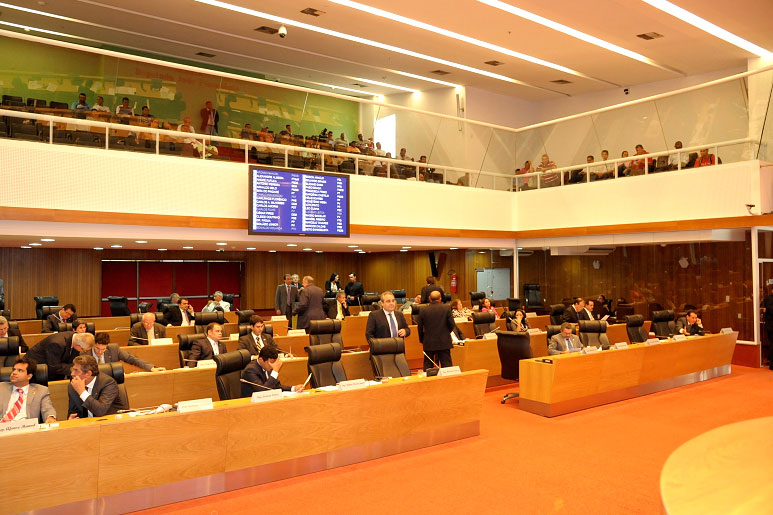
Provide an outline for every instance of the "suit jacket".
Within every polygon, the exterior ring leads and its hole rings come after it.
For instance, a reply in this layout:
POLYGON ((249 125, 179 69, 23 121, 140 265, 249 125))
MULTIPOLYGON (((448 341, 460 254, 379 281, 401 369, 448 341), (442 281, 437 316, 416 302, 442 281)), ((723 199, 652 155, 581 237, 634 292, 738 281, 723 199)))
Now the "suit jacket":
MULTIPOLYGON (((251 355, 258 355, 260 350, 257 345, 252 331, 249 333, 239 338, 238 349, 245 349, 249 351, 251 355)), ((280 351, 280 350, 274 341, 272 336, 264 332, 260 335, 262 346, 273 347, 280 351)))
MULTIPOLYGON (((42 323, 42 328, 41 332, 43 333, 58 332, 58 325, 62 322, 57 314, 49 314, 42 323)), ((64 322, 72 322, 76 319, 74 314, 71 318, 65 320, 64 322)))
POLYGON ((578 313, 572 304, 568 308, 566 308, 562 316, 562 322, 577 323, 581 320, 591 320, 587 313, 584 309, 578 313))
MULTIPOLYGON (((366 326, 366 339, 369 341, 374 338, 391 338, 391 330, 384 309, 379 310, 372 311, 368 318, 366 326)), ((394 312, 397 325, 397 329, 406 329, 406 338, 410 333, 410 329, 402 312, 395 310, 394 312)))
POLYGON ((298 301, 299 297, 298 289, 292 285, 289 286, 290 302, 289 308, 288 309, 287 288, 284 282, 277 286, 275 297, 275 310, 279 311, 284 314, 291 314, 294 303, 298 301))
POLYGON ((685 335, 705 335, 705 331, 703 327, 701 327, 696 324, 688 324, 686 317, 679 317, 675 324, 675 330, 676 334, 681 334, 681 329, 685 329, 685 335))
POLYGON ((419 340, 423 345, 425 351, 436 351, 452 349, 452 340, 450 334, 456 328, 453 318, 450 305, 439 303, 432 303, 422 308, 419 315, 418 326, 419 340))
POLYGON ((73 331, 67 331, 59 333, 54 333, 40 341, 38 344, 29 349, 25 356, 40 364, 45 363, 48 367, 49 381, 65 379, 69 377, 71 364, 74 358, 80 353, 72 348, 72 343, 73 331))
MULTIPOLYGON (((147 331, 141 322, 136 322, 132 327, 130 332, 129 345, 148 345, 148 333, 147 331)), ((156 338, 166 338, 166 327, 158 323, 154 323, 153 335, 154 334, 156 338)))
MULTIPOLYGON (((337 299, 326 299, 325 304, 325 311, 328 318, 332 319, 336 319, 338 310, 337 307, 338 302, 337 299)), ((348 303, 347 302, 346 306, 342 306, 342 314, 344 318, 351 316, 348 303)))
POLYGON ((444 291, 442 287, 436 284, 428 285, 424 286, 421 290, 421 304, 425 304, 429 302, 429 296, 432 291, 439 291, 441 294, 441 302, 443 294, 444 296, 444 291))
MULTIPOLYGON (((549 343, 548 350, 549 355, 559 354, 563 351, 568 350, 564 338, 560 333, 552 336, 549 343)), ((579 338, 576 334, 572 334, 570 339, 572 344, 573 348, 578 349, 584 348, 579 338)))
POLYGON ((275 389, 279 388, 283 391, 290 391, 292 387, 282 385, 278 379, 273 377, 261 367, 257 361, 251 361, 240 374, 242 379, 265 386, 267 388, 263 388, 246 383, 241 383, 241 397, 251 397, 252 393, 266 391, 266 389, 275 389))
MULTIPOLYGON (((56 413, 50 398, 49 390, 46 386, 30 383, 25 403, 26 413, 26 418, 36 419, 42 424, 50 416, 56 418, 56 413)), ((13 392, 13 385, 9 382, 2 382, 0 385, 0 419, 5 416, 7 407, 13 392)))
POLYGON ((324 291, 320 288, 313 284, 310 284, 301 291, 299 304, 294 313, 298 315, 297 324, 297 328, 302 329, 308 329, 310 325, 310 320, 323 320, 327 318, 325 312, 324 291))
MULTIPOLYGON (((193 342, 191 346, 191 351, 188 359, 193 360, 208 360, 214 358, 214 353, 212 347, 208 338, 204 338, 193 342)), ((223 354, 227 352, 226 344, 221 341, 218 344, 219 354, 223 354)), ((196 366, 196 362, 190 362, 189 366, 196 366)))
POLYGON ((18 339, 20 350, 22 353, 26 353, 29 349, 22 336, 19 329, 10 327, 9 326, 7 334, 8 337, 17 337, 18 339))
MULTIPOLYGON (((202 121, 200 128, 201 131, 204 132, 208 126, 208 122, 210 113, 206 108, 202 108, 200 112, 201 117, 202 121)), ((218 131, 219 115, 218 111, 213 107, 212 111, 214 112, 214 128, 216 132, 218 131)))
MULTIPOLYGON (((181 326, 183 321, 181 309, 180 309, 179 305, 173 304, 165 306, 164 311, 164 318, 167 322, 169 324, 173 326, 181 326)), ((188 312, 187 314, 188 318, 191 323, 195 320, 195 314, 188 312)))
POLYGON ((91 411, 94 417, 98 417, 115 413, 119 410, 129 409, 120 398, 119 393, 118 385, 113 378, 105 374, 100 374, 96 376, 92 392, 83 402, 70 383, 68 386, 68 415, 75 413, 81 418, 88 417, 87 411, 91 411))
POLYGON ((364 288, 361 282, 355 281, 354 283, 348 282, 347 283, 344 289, 347 296, 351 296, 357 299, 351 303, 354 304, 359 305, 359 299, 364 293, 364 288))
MULTIPOLYGON (((122 362, 128 363, 150 372, 154 365, 143 360, 125 351, 117 344, 112 343, 108 345, 104 354, 103 354, 105 363, 122 362)), ((84 351, 81 355, 89 355, 95 357, 98 363, 101 361, 96 357, 91 350, 89 351, 84 351)))

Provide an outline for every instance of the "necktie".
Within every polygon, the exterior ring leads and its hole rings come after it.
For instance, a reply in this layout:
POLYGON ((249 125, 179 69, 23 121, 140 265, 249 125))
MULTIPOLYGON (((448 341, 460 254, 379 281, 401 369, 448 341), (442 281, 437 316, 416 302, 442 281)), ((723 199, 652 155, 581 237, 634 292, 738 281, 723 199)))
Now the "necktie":
POLYGON ((572 350, 572 346, 570 338, 566 338, 567 350, 572 350))
POLYGON ((260 336, 255 336, 255 340, 256 346, 259 352, 261 350, 263 346, 262 344, 262 340, 260 336))
POLYGON ((337 302, 337 314, 336 319, 340 319, 339 320, 344 318, 342 312, 342 306, 340 302, 337 302))
POLYGON ((0 423, 4 423, 12 421, 19 413, 23 404, 24 400, 23 395, 23 389, 19 388, 17 390, 19 396, 16 402, 8 413, 4 417, 0 423))
MULTIPOLYGON (((86 389, 87 395, 91 397, 92 393, 93 382, 91 387, 87 386, 86 389)), ((93 417, 93 413, 89 410, 87 408, 87 417, 93 417)))
POLYGON ((390 313, 387 313, 389 321, 391 332, 391 336, 393 337, 397 337, 398 330, 396 324, 394 317, 394 313, 392 312, 388 312, 390 313))
POLYGON ((291 301, 290 297, 289 292, 290 287, 286 285, 286 291, 287 305, 289 306, 292 304, 291 301))
POLYGON ((182 315, 182 324, 180 325, 187 326, 188 326, 189 321, 188 320, 187 312, 183 311, 181 311, 182 315))

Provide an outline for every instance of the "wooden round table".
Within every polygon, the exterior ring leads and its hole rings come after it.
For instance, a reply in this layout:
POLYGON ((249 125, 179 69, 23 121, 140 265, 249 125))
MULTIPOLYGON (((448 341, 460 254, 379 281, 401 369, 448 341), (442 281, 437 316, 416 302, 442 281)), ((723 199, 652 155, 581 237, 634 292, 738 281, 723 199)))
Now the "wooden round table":
POLYGON ((765 417, 726 425, 709 431, 696 437, 677 448, 668 458, 661 473, 660 484, 662 501, 665 512, 669 514, 752 514, 773 513, 773 417, 765 417))

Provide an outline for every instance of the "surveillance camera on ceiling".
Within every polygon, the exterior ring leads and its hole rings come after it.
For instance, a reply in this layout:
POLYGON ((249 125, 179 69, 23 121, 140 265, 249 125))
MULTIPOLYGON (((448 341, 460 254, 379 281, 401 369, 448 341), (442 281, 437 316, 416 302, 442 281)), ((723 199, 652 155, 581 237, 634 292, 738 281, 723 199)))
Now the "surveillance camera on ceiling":
POLYGON ((285 38, 287 35, 287 28, 283 25, 279 27, 278 34, 280 37, 281 38, 285 38))

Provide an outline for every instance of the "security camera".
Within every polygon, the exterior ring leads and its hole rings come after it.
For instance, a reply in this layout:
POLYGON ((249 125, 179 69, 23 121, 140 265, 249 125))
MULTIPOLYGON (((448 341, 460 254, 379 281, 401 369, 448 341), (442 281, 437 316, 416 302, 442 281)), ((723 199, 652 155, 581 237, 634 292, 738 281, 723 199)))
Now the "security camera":
POLYGON ((279 27, 278 34, 280 38, 285 38, 287 35, 287 28, 283 25, 279 27))
POLYGON ((629 89, 627 88, 624 89, 624 94, 627 95, 629 94, 629 89))
POLYGON ((753 215, 756 213, 753 213, 752 209, 757 206, 754 204, 746 204, 746 207, 749 214, 753 215))

